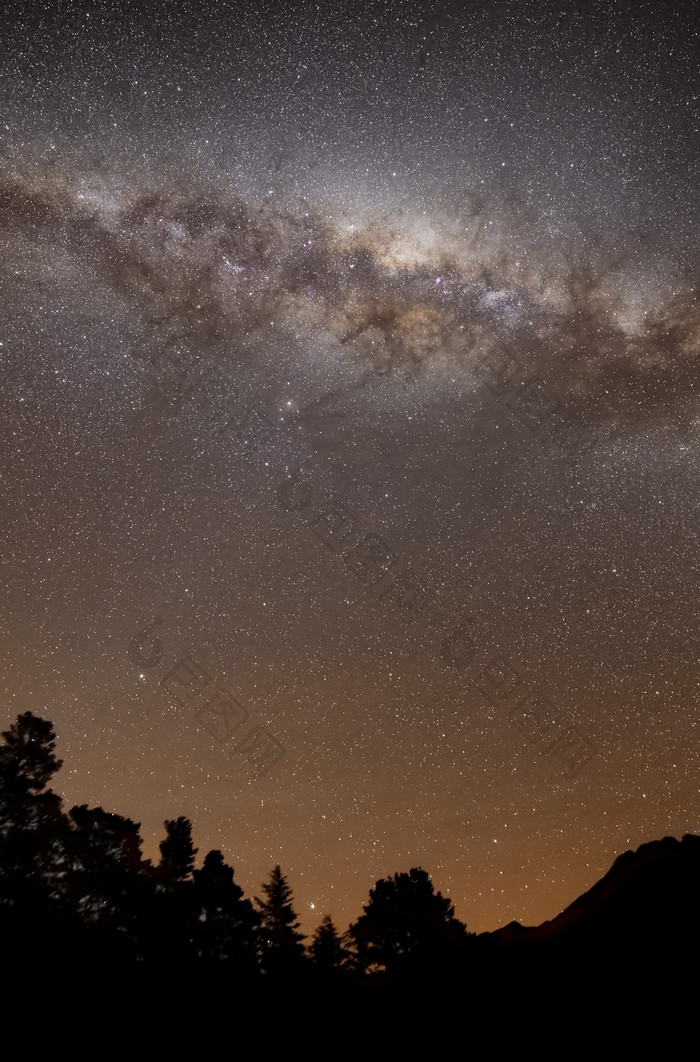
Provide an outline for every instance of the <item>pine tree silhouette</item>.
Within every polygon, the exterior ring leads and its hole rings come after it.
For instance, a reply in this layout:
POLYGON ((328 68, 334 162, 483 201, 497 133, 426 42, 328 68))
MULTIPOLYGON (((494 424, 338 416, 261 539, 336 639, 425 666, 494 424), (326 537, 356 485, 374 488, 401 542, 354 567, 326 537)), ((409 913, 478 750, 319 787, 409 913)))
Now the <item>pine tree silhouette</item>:
POLYGON ((53 724, 28 712, 20 715, 8 731, 1 732, 5 743, 0 749, 0 783, 4 794, 38 794, 45 788, 54 773, 60 769, 62 761, 55 758, 55 734, 53 724))
POLYGON ((166 820, 164 824, 167 832, 165 840, 160 843, 161 861, 158 868, 160 877, 167 882, 185 881, 190 879, 194 866, 197 849, 193 847, 192 836, 192 825, 189 819, 182 816, 175 820, 166 820))
POLYGON ((316 930, 311 944, 309 948, 309 956, 313 965, 320 971, 327 972, 343 970, 348 966, 348 955, 346 950, 330 915, 326 915, 316 930))
POLYGON ((69 830, 60 799, 47 785, 63 763, 55 757, 55 731, 50 722, 25 711, 2 736, 4 742, 0 749, 0 934, 5 955, 24 956, 29 963, 60 949, 62 940, 76 929, 66 894, 66 880, 70 871, 69 830))
POLYGON ((304 943, 304 934, 299 932, 299 923, 292 905, 293 900, 292 891, 282 873, 278 864, 271 873, 269 883, 261 885, 265 895, 265 899, 254 898, 260 914, 260 929, 258 934, 261 966, 264 973, 289 973, 291 969, 300 965, 305 956, 304 943))
POLYGON ((192 839, 192 823, 185 817, 181 816, 174 820, 165 820, 166 838, 160 843, 161 861, 154 870, 155 894, 151 901, 152 909, 146 920, 147 950, 165 971, 173 972, 191 963, 195 957, 197 932, 193 874, 196 851, 192 839))

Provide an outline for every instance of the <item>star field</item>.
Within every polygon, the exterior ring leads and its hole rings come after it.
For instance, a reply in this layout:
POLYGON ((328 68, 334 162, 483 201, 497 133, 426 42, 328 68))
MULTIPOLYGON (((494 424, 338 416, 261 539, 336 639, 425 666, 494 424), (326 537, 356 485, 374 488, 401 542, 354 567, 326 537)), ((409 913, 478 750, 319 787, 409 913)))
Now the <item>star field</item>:
POLYGON ((340 926, 355 918, 377 878, 423 865, 472 931, 551 918, 602 875, 619 852, 665 834, 698 833, 698 420, 700 413, 697 208, 698 26, 690 5, 512 3, 427 5, 397 1, 379 4, 209 4, 69 3, 7 6, 0 133, 0 329, 4 724, 26 709, 54 721, 64 764, 57 786, 68 804, 99 805, 142 822, 147 854, 155 857, 164 819, 188 815, 200 853, 219 847, 250 895, 278 861, 289 879, 307 933, 329 912, 340 926))

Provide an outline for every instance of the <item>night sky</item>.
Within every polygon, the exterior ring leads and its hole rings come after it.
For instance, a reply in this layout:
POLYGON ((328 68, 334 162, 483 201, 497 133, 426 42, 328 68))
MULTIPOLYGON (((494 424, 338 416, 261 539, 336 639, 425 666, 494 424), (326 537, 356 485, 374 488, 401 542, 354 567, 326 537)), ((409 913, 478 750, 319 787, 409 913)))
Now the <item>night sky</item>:
POLYGON ((161 3, 5 3, 0 56, 0 243, 2 728, 27 709, 54 722, 64 767, 53 783, 67 804, 99 805, 142 822, 145 854, 155 859, 165 818, 190 817, 200 855, 219 847, 249 896, 280 862, 307 933, 329 912, 341 928, 358 916, 376 879, 422 865, 471 931, 550 919, 604 873, 619 852, 667 834, 700 833, 699 737, 700 315, 698 304, 698 19, 691 3, 161 3))

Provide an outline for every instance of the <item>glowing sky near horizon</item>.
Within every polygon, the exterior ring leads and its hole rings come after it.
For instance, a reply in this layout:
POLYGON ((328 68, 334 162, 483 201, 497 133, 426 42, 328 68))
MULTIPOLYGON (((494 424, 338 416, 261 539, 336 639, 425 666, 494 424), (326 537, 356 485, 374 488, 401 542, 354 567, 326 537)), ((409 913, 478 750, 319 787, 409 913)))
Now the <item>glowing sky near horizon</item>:
POLYGON ((220 847, 249 896, 279 861, 309 933, 328 911, 344 929, 379 877, 423 865, 471 930, 551 918, 602 875, 619 852, 664 835, 698 832, 699 401, 697 24, 690 5, 513 3, 428 5, 398 1, 381 4, 210 4, 207 19, 190 3, 7 4, 0 72, 5 107, 0 122, 0 292, 3 725, 27 709, 54 721, 64 766, 55 784, 68 806, 87 802, 141 821, 146 853, 155 859, 164 818, 191 817, 199 855, 220 847), (282 753, 261 777, 249 759, 266 739, 282 753), (222 741, 224 705, 234 731, 222 741))

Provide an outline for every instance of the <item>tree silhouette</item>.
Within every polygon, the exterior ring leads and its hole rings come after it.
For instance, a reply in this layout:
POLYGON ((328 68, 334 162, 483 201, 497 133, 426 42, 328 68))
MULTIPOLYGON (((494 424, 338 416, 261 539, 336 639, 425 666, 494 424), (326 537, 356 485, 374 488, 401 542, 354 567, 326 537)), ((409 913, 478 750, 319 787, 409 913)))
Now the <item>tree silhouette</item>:
POLYGON ((304 934, 299 932, 299 923, 292 905, 293 898, 291 889, 282 873, 278 864, 271 873, 269 882, 261 886, 265 895, 265 899, 254 898, 260 914, 259 944, 261 965, 264 972, 269 973, 289 972, 291 968, 298 966, 304 957, 304 934))
POLYGON ((70 886, 72 903, 78 911, 89 936, 88 944, 94 953, 101 952, 104 959, 106 951, 115 956, 132 957, 141 954, 140 943, 144 907, 152 891, 150 863, 143 862, 141 855, 140 825, 127 818, 106 812, 101 808, 89 809, 85 804, 71 808, 70 818, 73 825, 71 848, 73 859, 70 886))
POLYGON ((221 851, 213 850, 208 853, 201 869, 194 871, 194 898, 197 928, 195 942, 196 957, 200 960, 210 964, 225 961, 235 968, 235 972, 252 973, 257 966, 256 935, 259 918, 250 901, 244 898, 243 891, 234 880, 234 869, 226 864, 221 851))
POLYGON ((192 875, 197 850, 192 842, 192 823, 185 817, 181 816, 174 820, 165 820, 166 837, 160 844, 161 861, 153 872, 156 893, 150 898, 150 910, 146 915, 144 923, 146 950, 165 970, 174 971, 191 962, 195 956, 197 931, 193 879, 192 875))
POLYGON ((24 955, 32 968, 57 955, 79 956, 96 969, 123 969, 122 962, 154 972, 198 970, 250 978, 257 969, 286 978, 289 986, 310 983, 297 975, 317 971, 316 985, 346 983, 333 975, 350 969, 425 972, 454 969, 453 960, 463 959, 467 930, 455 917, 452 903, 434 890, 428 874, 419 868, 376 883, 363 914, 342 939, 329 915, 322 920, 309 947, 309 966, 305 966, 304 938, 294 907, 291 889, 278 864, 253 905, 244 895, 219 850, 209 851, 200 870, 196 868, 191 821, 183 816, 165 822, 166 835, 160 846, 161 859, 157 867, 141 857, 140 825, 128 818, 82 804, 64 815, 59 797, 47 786, 58 767, 53 724, 26 712, 3 734, 0 749, 0 943, 6 961, 19 961, 24 955))
POLYGON ((192 836, 192 825, 189 819, 181 816, 175 820, 166 820, 164 824, 167 832, 166 838, 160 843, 161 861, 158 868, 159 876, 168 883, 185 881, 190 878, 194 867, 195 857, 197 850, 193 845, 192 836))
POLYGON ((62 761, 55 758, 55 734, 53 724, 28 712, 19 715, 8 731, 1 732, 5 743, 0 749, 0 777, 4 792, 8 794, 38 794, 45 788, 54 773, 60 769, 62 761))
POLYGON ((359 963, 365 971, 384 970, 391 973, 404 972, 421 968, 427 972, 439 965, 445 966, 462 955, 468 936, 465 926, 454 917, 454 908, 450 901, 435 891, 428 874, 420 868, 412 868, 409 873, 396 874, 392 878, 379 880, 370 892, 370 903, 363 908, 365 913, 349 929, 356 947, 359 963))
POLYGON ((60 797, 45 787, 62 763, 55 757, 55 736, 53 724, 28 712, 19 715, 9 730, 2 732, 3 743, 0 747, 0 929, 6 954, 23 954, 29 959, 44 956, 60 947, 59 940, 71 931, 70 911, 66 901, 66 878, 70 869, 67 822, 62 812, 60 797))
POLYGON ((309 948, 309 955, 312 963, 320 971, 326 972, 337 971, 346 968, 348 961, 348 955, 346 950, 330 915, 326 915, 316 930, 311 944, 309 948))

